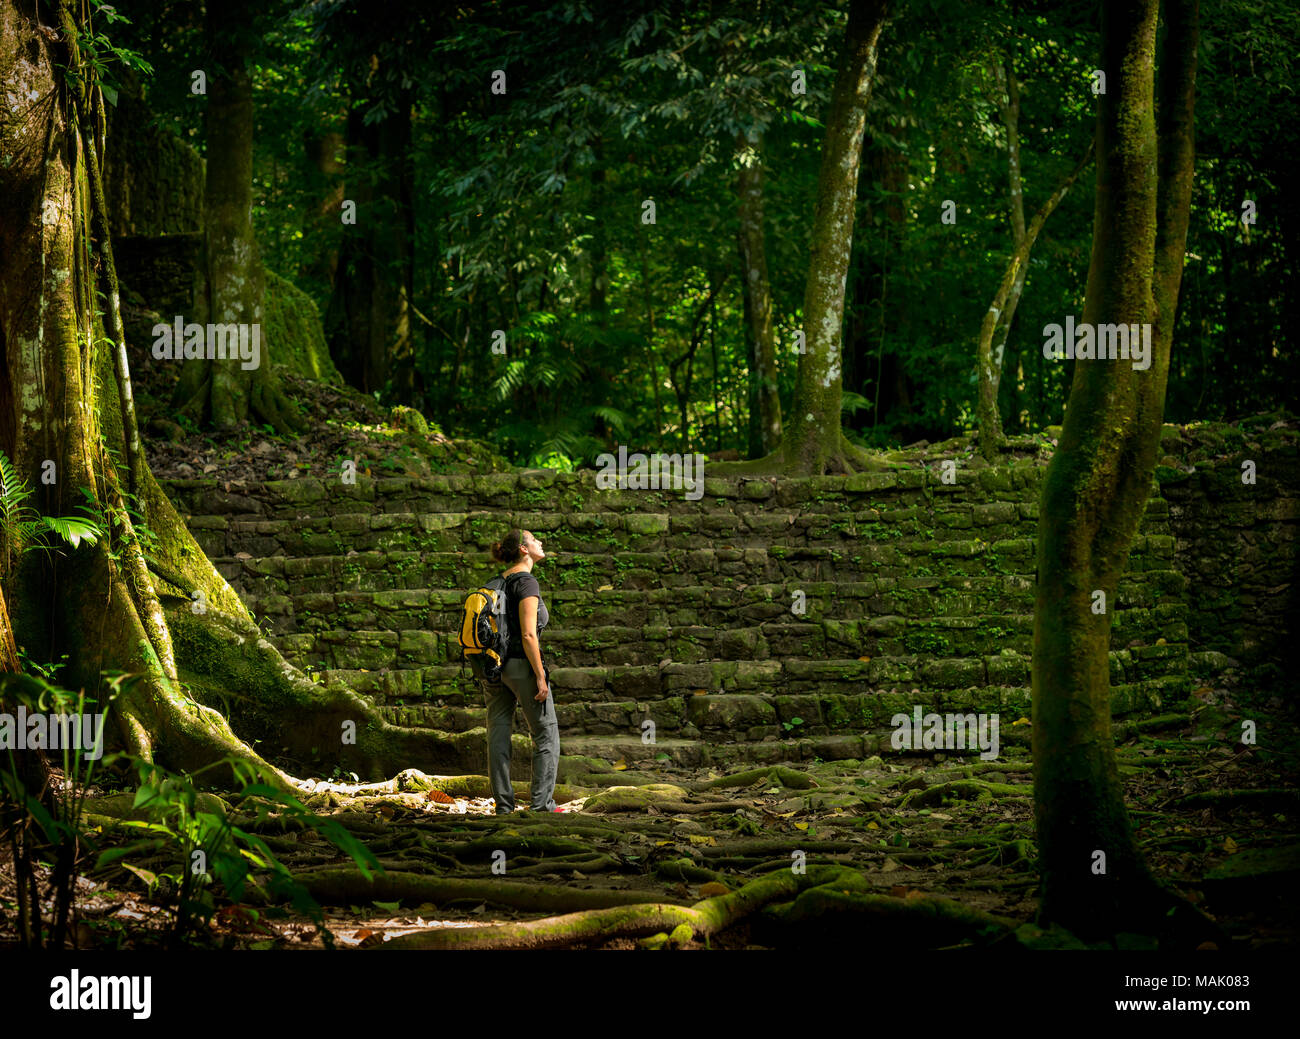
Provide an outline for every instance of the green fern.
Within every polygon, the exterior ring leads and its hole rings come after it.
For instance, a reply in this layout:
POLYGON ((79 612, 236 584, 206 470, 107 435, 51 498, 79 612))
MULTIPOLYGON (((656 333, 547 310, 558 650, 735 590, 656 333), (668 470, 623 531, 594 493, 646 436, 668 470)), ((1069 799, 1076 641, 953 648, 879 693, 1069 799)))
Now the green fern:
POLYGON ((49 551, 49 546, 42 543, 42 538, 52 533, 77 549, 83 541, 93 545, 103 534, 102 528, 91 520, 75 517, 55 517, 43 516, 26 502, 34 493, 19 476, 5 453, 0 450, 0 574, 7 574, 13 559, 32 549, 49 551))

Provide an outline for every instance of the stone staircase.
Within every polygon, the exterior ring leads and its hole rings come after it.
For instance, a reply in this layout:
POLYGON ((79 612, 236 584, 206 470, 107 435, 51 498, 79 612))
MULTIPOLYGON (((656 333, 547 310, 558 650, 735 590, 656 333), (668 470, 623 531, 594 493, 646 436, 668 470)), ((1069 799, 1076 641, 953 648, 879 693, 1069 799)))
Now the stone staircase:
MULTIPOLYGON (((395 723, 463 732, 486 724, 481 695, 459 660, 457 633, 463 596, 500 570, 486 550, 513 525, 530 530, 544 542, 548 558, 535 569, 552 617, 542 641, 550 665, 564 752, 640 761, 666 757, 679 765, 860 758, 887 747, 891 716, 922 710, 1000 712, 1002 743, 1028 740, 1030 695, 1035 530, 1041 461, 959 470, 956 485, 942 484, 937 468, 793 480, 706 479, 703 499, 689 502, 682 491, 596 490, 593 472, 565 474, 548 471, 324 482, 310 478, 261 484, 172 481, 165 487, 199 542, 289 660, 304 669, 330 673, 372 697, 395 723), (644 720, 654 721, 654 743, 643 740, 644 720)), ((1114 714, 1148 713, 1182 700, 1189 690, 1187 612, 1164 500, 1151 499, 1115 602, 1110 661, 1114 714)))

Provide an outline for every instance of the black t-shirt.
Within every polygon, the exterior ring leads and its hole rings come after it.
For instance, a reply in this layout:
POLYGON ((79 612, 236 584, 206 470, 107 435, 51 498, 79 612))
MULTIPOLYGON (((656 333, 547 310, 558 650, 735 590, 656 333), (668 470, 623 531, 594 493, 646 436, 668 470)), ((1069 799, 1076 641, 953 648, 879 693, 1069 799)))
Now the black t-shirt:
POLYGON ((511 638, 505 659, 526 658, 523 646, 523 631, 520 619, 520 604, 522 600, 534 596, 538 598, 537 615, 537 629, 540 643, 540 634, 549 622, 549 612, 540 594, 540 587, 536 578, 529 573, 522 571, 505 576, 507 596, 506 605, 509 618, 511 638))

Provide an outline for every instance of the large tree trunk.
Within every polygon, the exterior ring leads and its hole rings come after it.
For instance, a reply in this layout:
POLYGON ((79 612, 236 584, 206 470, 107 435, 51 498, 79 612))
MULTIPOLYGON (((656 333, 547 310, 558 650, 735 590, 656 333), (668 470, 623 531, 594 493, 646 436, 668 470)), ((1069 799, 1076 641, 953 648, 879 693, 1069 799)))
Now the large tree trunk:
MULTIPOLYGON (((230 753, 260 761, 231 734, 220 716, 187 701, 176 682, 176 663, 161 607, 124 504, 124 490, 104 446, 121 455, 134 434, 123 427, 132 417, 120 407, 130 377, 123 364, 114 371, 94 307, 96 291, 113 299, 111 245, 103 234, 96 244, 102 261, 92 268, 84 229, 92 225, 92 197, 102 201, 95 139, 80 132, 95 87, 85 76, 77 49, 78 28, 66 3, 56 9, 64 41, 58 52, 18 3, 0 5, 0 53, 6 57, 5 81, 14 87, 0 111, 0 135, 11 143, 13 160, 0 171, 0 329, 6 349, 0 378, 9 384, 5 394, 21 402, 0 437, 20 476, 41 490, 36 506, 47 515, 71 514, 86 487, 104 514, 109 536, 74 552, 66 568, 50 568, 35 553, 19 570, 12 606, 15 627, 28 645, 54 659, 57 648, 70 652, 72 678, 96 697, 103 695, 101 670, 122 669, 138 676, 113 705, 127 747, 149 758, 156 738, 165 738, 176 760, 187 761, 230 753), (36 478, 45 459, 55 462, 55 482, 46 484, 36 478), (55 72, 56 63, 73 70, 66 89, 55 72), (20 109, 6 103, 21 97, 20 109), (96 269, 105 282, 95 285, 96 269)), ((135 492, 143 504, 157 488, 138 454, 135 492)), ((93 226, 104 228, 103 213, 94 213, 93 226)))
MULTIPOLYGON (((208 83, 206 122, 206 169, 204 193, 204 263, 207 283, 198 324, 262 326, 265 281, 252 225, 252 143, 254 128, 251 80, 247 65, 250 47, 250 28, 257 8, 247 0, 232 0, 207 5, 207 42, 214 61, 208 83)), ((183 411, 218 429, 230 429, 252 419, 283 432, 302 428, 301 418, 282 390, 269 358, 272 345, 259 335, 257 367, 247 368, 238 360, 186 361, 175 394, 183 411)))
POLYGON ((409 403, 416 389, 412 350, 410 305, 413 289, 413 187, 411 163, 411 92, 401 91, 393 113, 368 125, 364 124, 365 103, 355 99, 347 122, 347 199, 356 204, 356 223, 345 225, 334 289, 326 319, 326 330, 334 363, 348 383, 368 394, 388 392, 394 402, 409 403))
POLYGON ((772 318, 772 302, 765 248, 761 139, 756 133, 739 139, 740 164, 738 174, 739 223, 738 240, 743 282, 744 309, 750 358, 749 376, 751 417, 750 455, 757 457, 776 451, 782 440, 782 420, 777 377, 776 346, 772 318))
POLYGON ((1060 443, 1045 475, 1040 508, 1033 660, 1033 740, 1035 804, 1042 877, 1041 917, 1092 938, 1128 930, 1167 933, 1196 915, 1153 882, 1136 842, 1124 806, 1110 726, 1108 651, 1115 595, 1151 486, 1169 366, 1171 331, 1183 258, 1192 171, 1192 110, 1197 30, 1196 0, 1170 0, 1167 16, 1169 30, 1162 66, 1162 118, 1158 146, 1152 97, 1157 0, 1102 5, 1102 67, 1107 73, 1107 92, 1099 98, 1094 236, 1083 323, 1154 323, 1150 369, 1136 371, 1128 360, 1077 360, 1060 443), (1106 593, 1106 613, 1093 613, 1094 592, 1106 593))
MULTIPOLYGON (((38 491, 31 504, 49 517, 75 514, 86 488, 108 536, 68 552, 27 554, 5 593, 14 633, 35 659, 56 660, 66 652, 71 663, 59 680, 105 703, 105 670, 132 674, 109 709, 127 749, 177 768, 195 769, 227 756, 265 764, 231 729, 223 715, 198 701, 225 696, 245 705, 251 723, 296 753, 339 742, 340 721, 356 722, 357 743, 339 747, 338 758, 371 775, 412 766, 437 770, 465 754, 457 740, 388 726, 369 703, 338 684, 322 690, 288 665, 261 635, 240 600, 204 555, 155 481, 142 454, 135 501, 158 542, 147 563, 126 508, 127 495, 110 452, 122 457, 127 440, 119 388, 130 381, 125 367, 116 370, 97 315, 96 292, 111 297, 109 241, 99 238, 100 264, 90 262, 94 163, 88 161, 98 142, 82 134, 76 113, 96 89, 76 55, 77 26, 69 5, 60 5, 64 38, 47 36, 50 11, 37 24, 31 4, 0 0, 0 132, 9 160, 0 164, 0 399, 14 404, 0 410, 0 448, 13 459, 16 472, 38 491), (55 463, 56 480, 48 485, 39 478, 46 459, 55 463), (66 86, 60 67, 73 70, 66 86)), ((274 780, 287 785, 289 777, 270 769, 274 780)))

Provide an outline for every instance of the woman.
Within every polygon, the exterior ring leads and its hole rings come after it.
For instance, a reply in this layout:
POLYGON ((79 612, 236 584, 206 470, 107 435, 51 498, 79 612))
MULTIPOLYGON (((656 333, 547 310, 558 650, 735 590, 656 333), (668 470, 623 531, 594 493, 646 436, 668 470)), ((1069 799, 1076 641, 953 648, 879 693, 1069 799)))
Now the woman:
POLYGON ((536 811, 561 811, 553 799, 559 756, 558 728, 546 669, 542 656, 539 633, 549 623, 549 613, 540 595, 540 586, 531 573, 534 563, 546 558, 543 546, 531 533, 515 529, 491 547, 494 559, 510 566, 503 572, 510 639, 501 674, 503 686, 486 690, 489 773, 497 815, 514 811, 514 794, 510 776, 512 722, 516 702, 521 707, 534 744, 530 807, 536 811))

